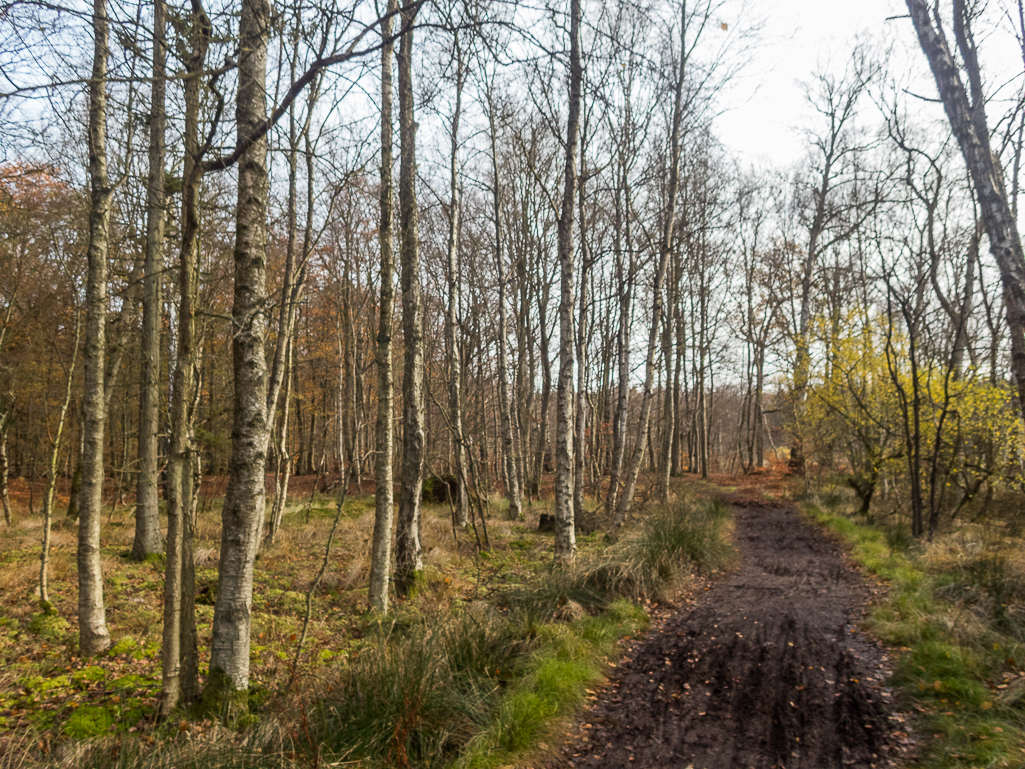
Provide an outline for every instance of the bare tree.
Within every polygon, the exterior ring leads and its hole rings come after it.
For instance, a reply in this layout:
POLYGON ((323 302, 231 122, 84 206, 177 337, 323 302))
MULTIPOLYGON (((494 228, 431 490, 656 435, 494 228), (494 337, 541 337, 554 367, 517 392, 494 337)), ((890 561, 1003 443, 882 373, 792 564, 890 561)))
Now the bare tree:
POLYGON ((171 411, 171 435, 167 471, 168 522, 165 566, 162 686, 161 711, 166 715, 182 700, 193 701, 199 694, 198 657, 195 611, 195 573, 193 557, 196 499, 194 464, 199 460, 194 440, 195 404, 198 394, 199 347, 196 332, 196 316, 200 274, 200 200, 203 172, 199 130, 202 87, 201 80, 212 32, 210 22, 200 0, 192 0, 188 29, 188 56, 186 63, 184 132, 184 156, 182 188, 181 239, 178 264, 178 325, 171 411))
POLYGON ((840 78, 828 73, 818 73, 815 79, 815 91, 807 96, 823 119, 824 131, 812 137, 814 164, 810 187, 801 202, 806 232, 805 256, 801 269, 797 316, 791 331, 795 350, 792 398, 795 412, 794 443, 791 450, 791 464, 803 470, 804 464, 803 434, 804 410, 810 367, 810 338, 817 272, 821 255, 834 245, 846 241, 863 222, 872 209, 861 196, 850 193, 865 183, 859 160, 866 146, 860 142, 854 126, 859 102, 878 70, 865 47, 860 44, 853 52, 840 78))
POLYGON ((456 473, 459 485, 459 498, 455 501, 454 524, 464 528, 468 522, 469 491, 467 481, 465 440, 463 422, 461 346, 458 325, 458 315, 460 300, 459 259, 460 208, 459 157, 459 133, 465 72, 464 52, 459 31, 457 27, 453 30, 452 61, 455 67, 455 101, 450 121, 448 230, 446 267, 447 297, 445 323, 449 376, 449 417, 456 473))
MULTIPOLYGON (((700 29, 693 40, 688 40, 688 26, 696 20, 689 16, 686 3, 681 3, 678 56, 673 56, 673 103, 669 142, 668 175, 664 210, 661 215, 661 231, 652 289, 652 306, 645 366, 645 378, 640 417, 634 449, 626 472, 624 486, 613 521, 613 526, 622 526, 631 507, 643 456, 654 392, 655 359, 663 310, 663 288, 669 259, 673 248, 677 198, 680 184, 680 163, 683 139, 682 135, 686 96, 684 86, 688 72, 687 66, 689 57, 700 36, 700 29)), ((703 27, 703 21, 698 17, 697 24, 703 27)))
POLYGON ((416 192, 416 129, 413 87, 413 36, 418 4, 406 3, 400 16, 403 28, 398 59, 399 115, 401 150, 399 193, 401 225, 401 244, 400 251, 404 356, 403 403, 402 494, 396 528, 396 588, 403 595, 409 591, 423 568, 420 532, 420 510, 425 448, 425 419, 423 305, 420 274, 419 213, 416 192))
POLYGON ((963 0, 952 0, 952 29, 960 62, 956 61, 944 34, 938 4, 932 8, 922 0, 905 0, 921 46, 929 62, 949 122, 967 167, 990 245, 990 250, 1000 270, 1011 343, 1011 367, 1018 388, 1019 406, 1025 415, 1025 257, 998 159, 990 145, 990 131, 987 121, 981 69, 972 26, 975 9, 963 0), (967 92, 961 78, 962 66, 970 86, 967 92))
POLYGON ((143 324, 141 346, 142 357, 140 394, 138 450, 139 464, 136 501, 136 525, 132 551, 133 560, 144 560, 146 556, 163 550, 159 527, 158 448, 160 389, 161 305, 161 290, 166 193, 164 171, 166 119, 165 99, 166 87, 166 9, 164 0, 155 0, 153 7, 152 58, 152 77, 149 122, 149 167, 147 181, 147 210, 143 297, 143 324))
POLYGON ((78 603, 80 652, 87 657, 106 651, 112 641, 106 623, 100 555, 100 531, 104 478, 103 448, 106 419, 104 384, 106 344, 107 285, 110 213, 113 189, 108 176, 107 159, 107 80, 109 49, 109 19, 105 0, 93 0, 94 45, 92 71, 89 83, 88 132, 90 197, 89 220, 88 270, 86 291, 85 382, 82 403, 82 480, 79 494, 78 563, 79 599, 78 603))
POLYGON ((398 8, 398 0, 388 0, 388 14, 381 21, 382 53, 381 88, 381 166, 379 234, 380 250, 380 316, 377 335, 376 360, 378 377, 375 474, 376 480, 375 511, 368 597, 371 608, 383 613, 388 611, 391 567, 391 534, 393 515, 393 410, 394 384, 392 348, 394 292, 393 281, 395 269, 392 238, 393 222, 393 140, 392 107, 393 96, 392 73, 393 45, 391 41, 392 15, 398 8))
POLYGON ((265 305, 267 229, 266 220, 268 182, 266 133, 253 140, 265 122, 267 113, 265 84, 271 8, 268 0, 241 0, 239 78, 236 111, 238 147, 246 146, 238 161, 238 197, 234 259, 233 343, 234 395, 231 473, 222 512, 222 531, 217 595, 215 604, 208 689, 215 700, 248 687, 253 568, 263 522, 265 499, 265 473, 267 442, 267 370, 264 345, 266 328, 265 305))
POLYGON ((573 237, 577 174, 577 158, 581 100, 582 67, 580 46, 581 0, 570 0, 570 29, 569 94, 565 149, 564 179, 561 210, 558 228, 558 251, 561 275, 559 312, 560 342, 560 366, 557 389, 557 419, 555 439, 556 468, 555 483, 556 509, 555 561, 559 563, 571 563, 575 556, 575 529, 573 503, 574 473, 573 448, 573 428, 575 401, 573 394, 573 382, 575 371, 574 300, 574 256, 573 237))
POLYGON ((505 250, 503 246, 503 225, 501 213, 501 178, 498 156, 499 126, 498 107, 494 90, 494 78, 490 78, 485 85, 485 98, 490 137, 492 212, 494 227, 494 256, 497 270, 498 290, 498 354, 497 367, 502 453, 508 509, 508 517, 511 521, 520 517, 521 508, 520 470, 518 461, 519 443, 516 429, 518 421, 514 419, 508 367, 509 354, 508 345, 508 275, 505 250))

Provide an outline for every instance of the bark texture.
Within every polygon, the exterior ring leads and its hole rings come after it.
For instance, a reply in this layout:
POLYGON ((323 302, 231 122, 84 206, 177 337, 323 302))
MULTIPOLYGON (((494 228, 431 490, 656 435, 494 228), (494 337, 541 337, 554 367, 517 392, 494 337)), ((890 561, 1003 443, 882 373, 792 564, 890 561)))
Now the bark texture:
POLYGON ((952 130, 965 161, 990 243, 990 250, 1000 270, 1012 348, 1011 367, 1018 387, 1019 405, 1025 415, 1025 256, 1002 176, 1000 165, 990 146, 981 74, 970 23, 970 11, 962 0, 953 0, 954 36, 969 81, 970 93, 965 89, 958 66, 941 31, 939 19, 924 0, 907 0, 907 6, 921 46, 929 62, 952 130))
POLYGON ((368 597, 371 608, 382 613, 388 612, 391 568, 391 534, 394 502, 393 449, 393 421, 394 377, 392 360, 394 313, 394 278, 395 266, 393 248, 393 140, 392 107, 393 96, 392 73, 393 45, 389 42, 392 34, 391 14, 398 10, 397 0, 389 0, 387 17, 381 21, 382 49, 381 95, 381 167, 379 237, 380 255, 380 312, 375 359, 378 377, 378 397, 376 423, 375 493, 375 512, 368 597))
MULTIPOLYGON (((223 510, 218 591, 215 605, 208 689, 214 699, 226 691, 248 688, 253 569, 265 510, 265 472, 268 437, 267 402, 267 370, 264 345, 266 327, 265 310, 266 257, 267 247, 266 214, 268 189, 267 142, 265 136, 249 143, 239 162, 232 319, 234 391, 231 468, 223 510)), ((267 48, 271 9, 268 0, 243 0, 240 22, 239 84, 236 105, 238 143, 245 143, 262 125, 266 116, 266 82, 267 48)))
POLYGON ((192 557, 194 524, 195 490, 192 465, 197 456, 193 438, 195 401, 198 390, 197 374, 200 353, 196 337, 195 315, 199 276, 200 195, 203 171, 199 155, 200 74, 203 69, 212 28, 199 0, 193 0, 190 22, 190 56, 185 68, 191 76, 185 82, 184 160, 182 196, 182 238, 179 256, 179 299, 176 364, 173 376, 173 396, 171 406, 171 439, 167 467, 168 526, 166 547, 162 655, 162 689, 161 712, 166 715, 183 700, 190 701, 198 696, 198 669, 194 595, 195 577, 192 557))
POLYGON ((93 9, 94 47, 92 73, 89 85, 88 136, 90 194, 88 260, 86 295, 86 328, 84 350, 84 385, 82 407, 82 479, 79 494, 79 517, 77 558, 79 591, 78 611, 80 652, 84 656, 93 656, 107 649, 112 641, 106 623, 99 549, 104 472, 105 396, 104 382, 105 372, 108 254, 109 246, 109 226, 112 192, 108 176, 106 151, 107 63, 109 52, 109 22, 105 0, 94 0, 93 9))
POLYGON ((398 59, 400 140, 401 150, 399 197, 401 224, 401 278, 404 349, 403 402, 403 433, 401 483, 402 494, 396 528, 396 588, 402 594, 407 594, 423 568, 420 532, 420 513, 425 445, 425 423, 423 306, 420 277, 419 216, 416 194, 416 129, 412 72, 413 28, 418 7, 407 3, 400 16, 403 28, 398 59))
POLYGON ((570 46, 569 93, 562 206, 558 227, 558 255, 560 263, 560 301, 559 308, 560 342, 559 354, 560 364, 557 387, 555 451, 556 458, 555 487, 556 506, 555 559, 557 563, 571 564, 575 555, 575 522, 573 506, 574 470, 574 420, 575 400, 573 395, 575 359, 574 300, 574 249, 573 238, 575 199, 577 179, 576 171, 581 104, 582 70, 580 44, 581 0, 570 0, 570 46))
POLYGON ((141 382, 138 445, 139 471, 137 481, 136 510, 136 525, 131 557, 138 562, 162 550, 158 510, 158 444, 160 395, 161 289, 166 194, 164 172, 166 116, 165 110, 166 72, 165 16, 166 10, 164 0, 154 0, 152 44, 153 48, 151 98, 150 102, 146 237, 143 288, 143 322, 141 346, 141 382))

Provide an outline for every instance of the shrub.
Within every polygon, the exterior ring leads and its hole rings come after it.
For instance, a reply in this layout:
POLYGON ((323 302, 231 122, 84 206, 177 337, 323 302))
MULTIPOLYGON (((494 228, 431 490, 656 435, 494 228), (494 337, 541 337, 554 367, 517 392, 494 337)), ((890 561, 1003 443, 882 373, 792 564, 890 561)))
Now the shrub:
POLYGON ((457 478, 450 474, 432 475, 424 478, 422 485, 421 502, 438 504, 446 503, 451 499, 454 505, 458 503, 460 486, 457 478))

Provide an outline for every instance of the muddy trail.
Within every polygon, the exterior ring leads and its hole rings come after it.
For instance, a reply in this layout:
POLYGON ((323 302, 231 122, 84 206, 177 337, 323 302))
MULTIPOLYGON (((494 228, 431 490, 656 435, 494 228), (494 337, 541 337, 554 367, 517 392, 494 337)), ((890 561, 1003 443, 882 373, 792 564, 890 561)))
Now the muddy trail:
POLYGON ((562 766, 721 769, 819 769, 891 765, 890 693, 883 685, 889 672, 884 651, 856 627, 871 592, 862 577, 849 566, 841 549, 816 528, 804 522, 794 508, 729 499, 734 504, 740 565, 728 578, 710 586, 695 604, 668 618, 631 652, 582 724, 584 738, 565 749, 562 766))

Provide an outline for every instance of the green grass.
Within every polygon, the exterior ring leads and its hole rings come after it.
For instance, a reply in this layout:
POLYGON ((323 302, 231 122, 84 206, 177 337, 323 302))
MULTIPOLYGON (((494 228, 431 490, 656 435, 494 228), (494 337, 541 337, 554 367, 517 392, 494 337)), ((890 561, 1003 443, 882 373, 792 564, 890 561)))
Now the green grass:
POLYGON ((892 682, 900 687, 921 715, 920 731, 928 737, 916 765, 925 769, 992 767, 1020 769, 1025 763, 1025 656, 1020 627, 1008 617, 1007 604, 1022 587, 992 554, 955 565, 931 563, 923 549, 913 547, 902 534, 856 524, 848 518, 811 508, 814 518, 842 535, 856 560, 890 587, 888 598, 871 608, 870 630, 885 642, 901 650, 892 682))
POLYGON ((636 600, 644 598, 666 599, 679 590, 692 574, 710 574, 727 566, 735 556, 729 537, 731 519, 728 506, 718 501, 697 504, 683 499, 655 510, 644 522, 639 532, 629 535, 608 549, 593 563, 583 565, 578 572, 579 591, 591 590, 600 595, 622 596, 636 600))

